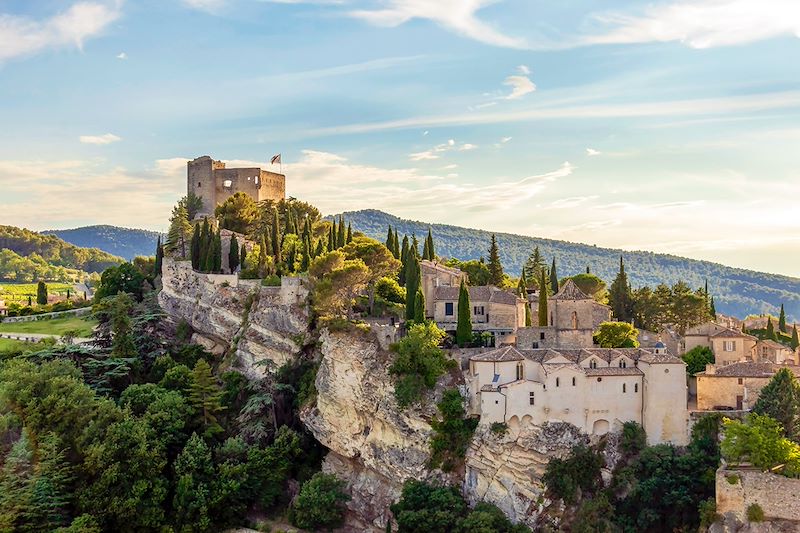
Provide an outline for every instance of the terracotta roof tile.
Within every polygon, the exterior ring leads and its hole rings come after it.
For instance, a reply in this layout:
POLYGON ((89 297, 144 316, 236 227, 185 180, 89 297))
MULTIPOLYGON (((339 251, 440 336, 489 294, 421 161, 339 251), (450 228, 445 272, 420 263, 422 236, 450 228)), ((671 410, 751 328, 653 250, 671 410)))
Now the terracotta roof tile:
POLYGON ((470 361, 487 362, 519 361, 524 359, 523 355, 513 346, 507 346, 498 349, 474 355, 470 357, 470 361))

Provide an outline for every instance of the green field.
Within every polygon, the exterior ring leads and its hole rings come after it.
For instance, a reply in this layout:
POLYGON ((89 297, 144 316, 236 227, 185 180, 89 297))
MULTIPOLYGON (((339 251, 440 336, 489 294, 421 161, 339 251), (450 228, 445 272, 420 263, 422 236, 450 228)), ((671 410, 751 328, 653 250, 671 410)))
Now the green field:
MULTIPOLYGON (((4 300, 7 304, 13 302, 23 304, 27 304, 28 296, 31 296, 34 304, 36 299, 37 287, 37 283, 0 283, 0 300, 4 300)), ((66 295, 68 289, 73 293, 72 284, 64 283, 47 283, 48 294, 61 294, 66 295)))
POLYGON ((20 351, 24 351, 37 345, 36 343, 32 343, 21 341, 0 338, 0 360, 4 359, 7 354, 13 355, 20 351))
POLYGON ((0 322, 0 332, 27 333, 34 333, 58 335, 63 335, 66 331, 77 331, 77 337, 90 337, 97 320, 75 317, 69 317, 49 320, 42 320, 30 322, 8 323, 0 322))

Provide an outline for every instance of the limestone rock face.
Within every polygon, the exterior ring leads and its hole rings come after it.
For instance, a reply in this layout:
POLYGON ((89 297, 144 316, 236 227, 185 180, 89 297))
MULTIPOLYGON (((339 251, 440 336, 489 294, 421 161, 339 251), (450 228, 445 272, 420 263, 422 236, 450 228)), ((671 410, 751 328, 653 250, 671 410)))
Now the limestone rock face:
POLYGON ((495 505, 514 522, 520 522, 534 528, 537 519, 548 502, 545 498, 541 478, 550 459, 568 454, 572 447, 580 443, 588 443, 588 438, 573 425, 562 423, 549 423, 542 426, 532 426, 522 429, 509 430, 505 435, 497 435, 485 424, 478 427, 466 457, 466 473, 462 491, 470 504, 486 501, 495 505))
POLYGON ((299 278, 283 278, 281 287, 262 287, 259 280, 240 280, 234 275, 206 274, 194 272, 189 262, 164 258, 162 275, 162 289, 159 294, 159 304, 175 321, 184 320, 194 329, 193 340, 203 345, 213 353, 220 354, 230 351, 233 355, 232 364, 251 378, 261 378, 269 368, 276 368, 294 358, 308 335, 308 310, 306 302, 307 292, 299 278))
MULTIPOLYGON (((322 357, 316 380, 317 401, 315 406, 300 413, 303 422, 319 441, 331 450, 325 462, 324 469, 346 480, 354 498, 348 503, 349 514, 347 531, 384 531, 389 517, 388 506, 399 497, 404 480, 443 478, 442 473, 430 473, 427 468, 431 430, 428 420, 435 414, 435 398, 425 402, 427 408, 400 410, 395 400, 392 380, 387 371, 392 359, 391 354, 381 349, 376 341, 364 334, 352 333, 330 333, 324 330, 320 338, 322 357)), ((454 386, 454 379, 449 375, 439 392, 448 384, 454 386)))

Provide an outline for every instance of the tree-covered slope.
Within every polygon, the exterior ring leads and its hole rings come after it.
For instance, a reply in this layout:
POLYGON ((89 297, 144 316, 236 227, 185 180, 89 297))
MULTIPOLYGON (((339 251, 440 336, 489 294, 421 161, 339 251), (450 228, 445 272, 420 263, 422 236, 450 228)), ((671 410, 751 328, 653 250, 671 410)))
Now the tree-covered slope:
POLYGON ((96 248, 131 261, 135 256, 149 256, 154 254, 159 233, 152 231, 119 227, 107 225, 95 225, 72 229, 60 230, 49 230, 41 233, 45 234, 54 235, 77 246, 91 248, 96 248))
MULTIPOLYGON (((785 305, 787 315, 800 320, 800 278, 764 273, 670 255, 641 251, 625 251, 577 243, 509 234, 497 233, 501 259, 507 272, 513 275, 519 275, 522 265, 536 245, 548 261, 555 256, 559 277, 585 272, 587 266, 597 275, 610 283, 616 274, 620 255, 624 256, 629 277, 634 287, 664 283, 672 284, 681 280, 693 287, 701 287, 707 278, 718 312, 742 316, 753 313, 769 312, 777 315, 781 302, 785 305)), ((439 256, 471 259, 488 256, 491 232, 448 225, 427 223, 402 219, 377 210, 363 210, 344 213, 345 218, 352 223, 353 228, 381 241, 385 241, 388 225, 395 226, 400 234, 416 234, 421 241, 431 227, 436 245, 436 252, 439 256)))

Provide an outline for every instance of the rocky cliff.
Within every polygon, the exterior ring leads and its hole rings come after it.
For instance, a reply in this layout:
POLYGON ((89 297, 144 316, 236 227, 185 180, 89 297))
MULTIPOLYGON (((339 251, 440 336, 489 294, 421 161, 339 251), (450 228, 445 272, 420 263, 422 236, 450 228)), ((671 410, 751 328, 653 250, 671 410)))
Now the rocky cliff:
POLYGON ((213 353, 226 356, 226 361, 252 378, 263 377, 268 368, 276 368, 294 358, 309 336, 308 328, 309 320, 307 293, 299 278, 284 277, 280 287, 262 287, 259 280, 238 280, 236 275, 204 274, 192 271, 189 261, 175 261, 165 257, 162 274, 162 289, 159 294, 159 304, 176 321, 184 320, 193 328, 193 341, 203 345, 213 353))

